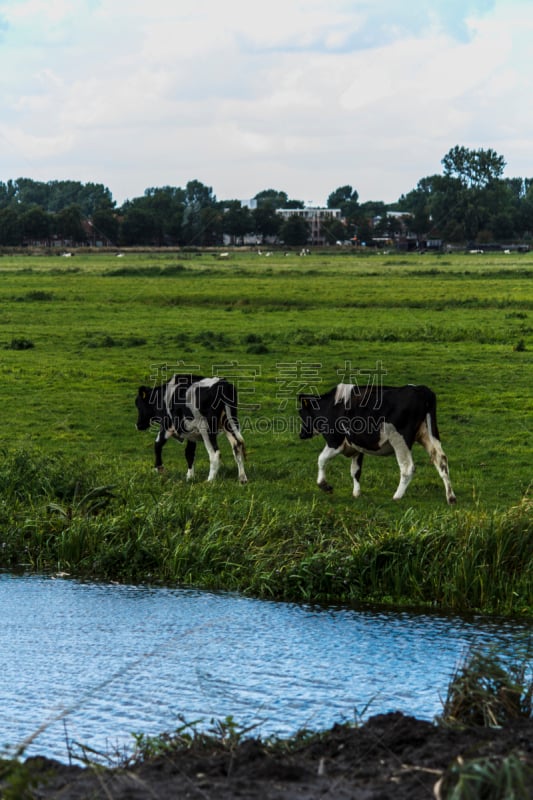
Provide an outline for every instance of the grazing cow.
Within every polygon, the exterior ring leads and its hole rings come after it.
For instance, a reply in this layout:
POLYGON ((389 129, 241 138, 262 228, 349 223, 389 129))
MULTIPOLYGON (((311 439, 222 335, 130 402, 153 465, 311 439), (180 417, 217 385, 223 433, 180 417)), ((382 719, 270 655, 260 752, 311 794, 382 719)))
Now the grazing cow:
POLYGON ((301 425, 300 438, 307 439, 317 434, 323 434, 326 444, 318 458, 318 486, 327 493, 333 490, 326 480, 326 463, 340 453, 351 458, 351 473, 353 480, 353 496, 358 497, 360 493, 360 478, 364 454, 385 455, 395 454, 400 470, 401 478, 393 499, 398 500, 402 498, 412 478, 415 468, 411 451, 414 441, 418 442, 425 448, 444 483, 447 501, 450 505, 456 502, 449 476, 447 459, 440 442, 436 417, 436 396, 428 387, 410 385, 399 387, 382 387, 360 390, 357 386, 341 383, 323 395, 299 394, 301 425))
POLYGON ((194 461, 197 441, 203 440, 209 456, 210 466, 208 481, 215 480, 220 464, 220 453, 217 442, 217 435, 222 429, 229 440, 238 469, 239 482, 246 483, 247 479, 244 468, 245 447, 237 416, 237 392, 235 387, 223 378, 206 378, 189 374, 175 374, 169 381, 158 387, 140 386, 136 400, 138 417, 136 426, 138 430, 147 430, 154 421, 161 425, 155 441, 155 469, 163 471, 162 450, 167 440, 172 437, 180 441, 186 440, 185 455, 188 467, 186 479, 194 478, 194 461))

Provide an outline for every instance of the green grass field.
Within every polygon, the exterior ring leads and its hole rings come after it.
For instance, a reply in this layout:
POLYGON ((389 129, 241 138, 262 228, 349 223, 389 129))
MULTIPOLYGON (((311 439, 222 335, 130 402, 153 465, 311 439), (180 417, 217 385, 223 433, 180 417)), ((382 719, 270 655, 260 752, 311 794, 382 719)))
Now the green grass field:
POLYGON ((225 260, 210 252, 128 253, 80 253, 69 259, 46 255, 3 255, 0 259, 0 335, 3 406, 3 492, 4 566, 25 565, 33 569, 64 569, 102 577, 178 581, 305 600, 408 602, 525 612, 532 608, 530 569, 533 553, 528 494, 531 478, 533 254, 439 255, 358 254, 334 250, 305 257, 275 252, 269 258, 253 252, 232 252, 225 260), (352 499, 348 459, 333 460, 327 474, 336 491, 328 497, 316 489, 316 460, 322 441, 299 441, 296 396, 299 391, 326 390, 341 380, 373 381, 379 372, 388 384, 427 383, 437 394, 440 431, 458 501, 456 508, 447 508, 441 481, 421 447, 413 449, 417 471, 403 501, 391 501, 400 476, 395 459, 365 458, 360 499, 352 499), (171 441, 164 450, 166 474, 158 477, 152 470, 154 434, 135 431, 137 386, 164 380, 177 370, 224 375, 238 385, 250 484, 239 487, 228 444, 221 440, 223 467, 216 485, 204 484, 209 465, 203 448, 198 448, 196 482, 186 484, 183 446, 171 441), (425 545, 419 557, 424 562, 439 537, 454 536, 454 560, 467 548, 462 538, 512 528, 513 563, 501 571, 507 600, 496 599, 486 588, 492 574, 478 563, 473 573, 459 580, 435 576, 449 588, 428 586, 404 555, 425 545), (372 565, 372 585, 359 586, 353 559, 372 543, 391 549, 389 538, 398 543, 405 576, 380 584, 387 570, 372 565), (113 494, 93 515, 90 497, 83 506, 84 493, 113 484, 113 494), (140 552, 152 536, 149 558, 140 552), (53 501, 63 513, 49 511, 53 501))

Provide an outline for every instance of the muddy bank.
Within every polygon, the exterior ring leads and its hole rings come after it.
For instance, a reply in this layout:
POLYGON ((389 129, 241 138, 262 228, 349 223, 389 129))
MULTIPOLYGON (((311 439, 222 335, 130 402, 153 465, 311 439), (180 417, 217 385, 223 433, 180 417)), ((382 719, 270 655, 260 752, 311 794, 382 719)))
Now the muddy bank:
POLYGON ((63 765, 44 758, 32 758, 25 761, 26 778, 32 777, 29 798, 72 800, 148 800, 175 800, 179 798, 194 800, 311 800, 328 798, 339 800, 421 800, 446 797, 445 789, 456 779, 458 769, 468 770, 469 761, 485 759, 484 770, 496 774, 503 759, 514 756, 526 781, 524 799, 533 795, 533 719, 519 719, 502 728, 451 729, 397 713, 373 716, 361 727, 335 726, 329 731, 292 741, 279 741, 269 745, 257 739, 244 739, 232 745, 200 737, 156 758, 124 768, 109 769, 63 765))

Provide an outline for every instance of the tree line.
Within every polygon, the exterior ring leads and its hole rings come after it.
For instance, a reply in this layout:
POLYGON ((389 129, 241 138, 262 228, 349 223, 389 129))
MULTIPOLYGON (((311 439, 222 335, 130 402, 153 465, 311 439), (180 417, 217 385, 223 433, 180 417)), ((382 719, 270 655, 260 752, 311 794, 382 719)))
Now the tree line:
MULTIPOLYGON (((303 209, 304 202, 289 197, 283 190, 267 189, 255 195, 252 209, 238 200, 217 200, 212 188, 197 180, 189 181, 184 188, 169 186, 147 188, 142 196, 133 198, 118 208, 109 189, 102 184, 67 181, 38 182, 26 177, 0 183, 0 246, 18 246, 69 242, 73 244, 104 244, 118 246, 216 246, 226 242, 241 244, 248 238, 257 241, 280 241, 289 246, 306 245, 309 234, 307 221, 297 214, 280 217, 278 209, 303 209)), ((458 243, 479 242, 528 241, 533 234, 533 178, 504 178, 505 159, 490 149, 475 150, 455 145, 442 159, 443 173, 421 178, 416 187, 390 205, 380 201, 360 203, 358 192, 349 184, 331 191, 326 207, 341 210, 341 219, 332 218, 323 221, 322 234, 326 242, 349 241, 369 242, 378 237, 396 238, 400 233, 419 240, 435 239, 458 243)))

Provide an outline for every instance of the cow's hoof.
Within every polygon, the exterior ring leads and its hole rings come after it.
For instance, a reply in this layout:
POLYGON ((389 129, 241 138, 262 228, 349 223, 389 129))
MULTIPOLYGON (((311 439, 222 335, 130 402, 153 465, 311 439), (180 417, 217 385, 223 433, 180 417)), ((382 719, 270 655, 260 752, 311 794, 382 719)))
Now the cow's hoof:
POLYGON ((165 470, 164 466, 160 465, 162 466, 155 467, 155 472, 159 474, 163 473, 165 470))
POLYGON ((325 481, 323 481, 317 484, 319 488, 323 491, 328 494, 333 492, 333 487, 325 481))
POLYGON ((244 485, 248 483, 248 481, 247 477, 243 477, 239 478, 240 485, 244 485))
POLYGON ((453 505, 456 504, 457 500, 455 495, 451 495, 447 500, 447 501, 449 505, 453 505))

